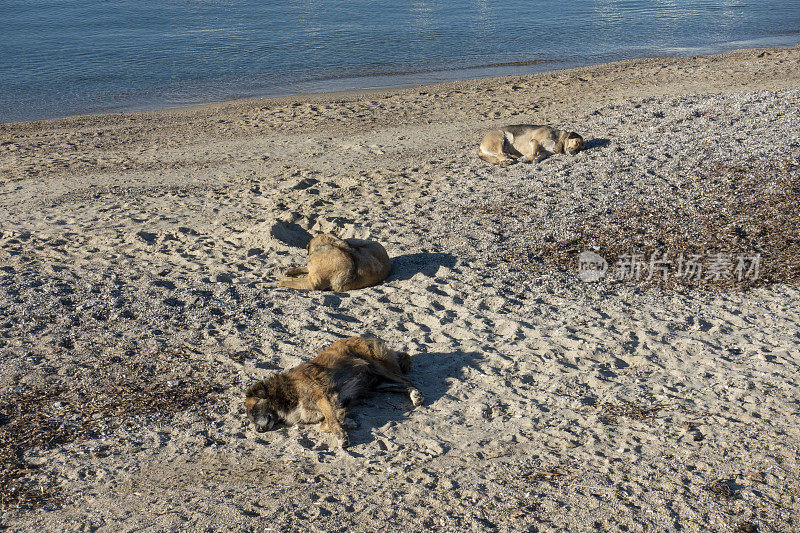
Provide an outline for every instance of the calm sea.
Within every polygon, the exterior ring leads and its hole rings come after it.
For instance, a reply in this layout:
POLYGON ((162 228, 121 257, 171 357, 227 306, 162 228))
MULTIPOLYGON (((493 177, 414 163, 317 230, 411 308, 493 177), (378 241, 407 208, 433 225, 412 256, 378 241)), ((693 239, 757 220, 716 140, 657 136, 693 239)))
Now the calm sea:
POLYGON ((3 23, 0 32, 0 123, 77 114, 140 110, 240 98, 416 84, 434 81, 521 73, 649 55, 690 55, 751 46, 800 44, 800 0, 726 0, 720 1, 640 0, 416 0, 281 0, 0 0, 3 23))

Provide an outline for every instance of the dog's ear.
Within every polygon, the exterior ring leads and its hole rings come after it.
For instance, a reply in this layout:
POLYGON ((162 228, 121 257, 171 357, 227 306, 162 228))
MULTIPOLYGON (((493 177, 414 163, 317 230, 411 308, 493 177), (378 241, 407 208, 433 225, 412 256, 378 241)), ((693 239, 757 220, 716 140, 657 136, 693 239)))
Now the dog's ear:
POLYGON ((259 398, 267 398, 267 392, 266 388, 264 384, 266 379, 254 384, 247 389, 246 394, 246 398, 256 397, 259 398))
POLYGON ((308 253, 310 254, 314 248, 320 245, 327 243, 329 239, 329 235, 325 233, 319 233, 314 235, 308 243, 306 248, 308 253))
POLYGON ((336 247, 341 249, 347 251, 351 249, 350 245, 344 240, 331 233, 322 234, 317 236, 318 242, 336 247))
POLYGON ((311 253, 312 249, 322 244, 329 244, 331 237, 329 234, 323 233, 319 233, 313 237, 308 243, 306 248, 308 253, 311 253))

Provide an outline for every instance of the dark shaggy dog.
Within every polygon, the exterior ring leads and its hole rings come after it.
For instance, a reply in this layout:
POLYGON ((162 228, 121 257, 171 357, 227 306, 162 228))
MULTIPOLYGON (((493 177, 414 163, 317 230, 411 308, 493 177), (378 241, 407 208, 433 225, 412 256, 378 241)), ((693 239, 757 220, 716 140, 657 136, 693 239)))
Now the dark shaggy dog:
POLYGON ((411 360, 409 354, 389 349, 382 340, 375 338, 352 337, 338 341, 323 350, 313 359, 283 373, 277 373, 252 386, 247 390, 245 403, 248 417, 258 432, 269 431, 280 421, 290 425, 300 423, 311 424, 321 422, 320 429, 335 436, 342 447, 349 445, 343 426, 346 414, 345 406, 372 389, 408 392, 414 406, 422 405, 423 396, 404 375, 410 370, 411 360))

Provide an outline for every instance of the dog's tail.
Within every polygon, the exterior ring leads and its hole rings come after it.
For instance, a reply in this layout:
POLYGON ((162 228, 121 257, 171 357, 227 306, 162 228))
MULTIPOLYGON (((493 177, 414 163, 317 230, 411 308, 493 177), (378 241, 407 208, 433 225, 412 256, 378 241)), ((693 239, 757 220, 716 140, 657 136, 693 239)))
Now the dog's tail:
POLYGON ((411 366, 411 358, 409 354, 405 352, 398 352, 397 361, 399 366, 401 370, 404 374, 408 374, 410 370, 411 366))

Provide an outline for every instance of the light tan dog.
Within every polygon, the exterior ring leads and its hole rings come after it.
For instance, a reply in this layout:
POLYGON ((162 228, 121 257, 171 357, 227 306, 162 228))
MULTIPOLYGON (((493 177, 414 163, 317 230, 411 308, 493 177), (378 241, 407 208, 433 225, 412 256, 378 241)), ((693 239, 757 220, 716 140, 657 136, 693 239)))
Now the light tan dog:
POLYGON ((523 162, 539 162, 551 154, 560 153, 566 153, 572 155, 585 148, 585 143, 582 137, 576 133, 559 130, 547 126, 525 125, 511 125, 486 133, 479 147, 478 154, 481 159, 488 162, 503 165, 509 165, 519 160, 523 162))
POLYGON ((390 349, 380 338, 351 337, 337 341, 323 350, 313 359, 283 373, 277 373, 251 386, 246 393, 245 404, 248 417, 258 432, 268 431, 281 422, 289 425, 321 423, 320 430, 334 435, 343 448, 349 444, 344 428, 346 415, 345 406, 371 390, 403 392, 408 394, 414 406, 422 405, 423 396, 404 375, 410 371, 411 359, 407 353, 390 349))
POLYGON ((286 276, 278 281, 278 286, 307 290, 326 290, 331 289, 338 292, 357 289, 375 285, 386 279, 391 271, 391 262, 385 249, 378 242, 355 239, 342 240, 330 234, 321 234, 314 237, 308 244, 308 267, 292 267, 285 272, 286 276), (305 274, 305 277, 293 277, 305 274))

